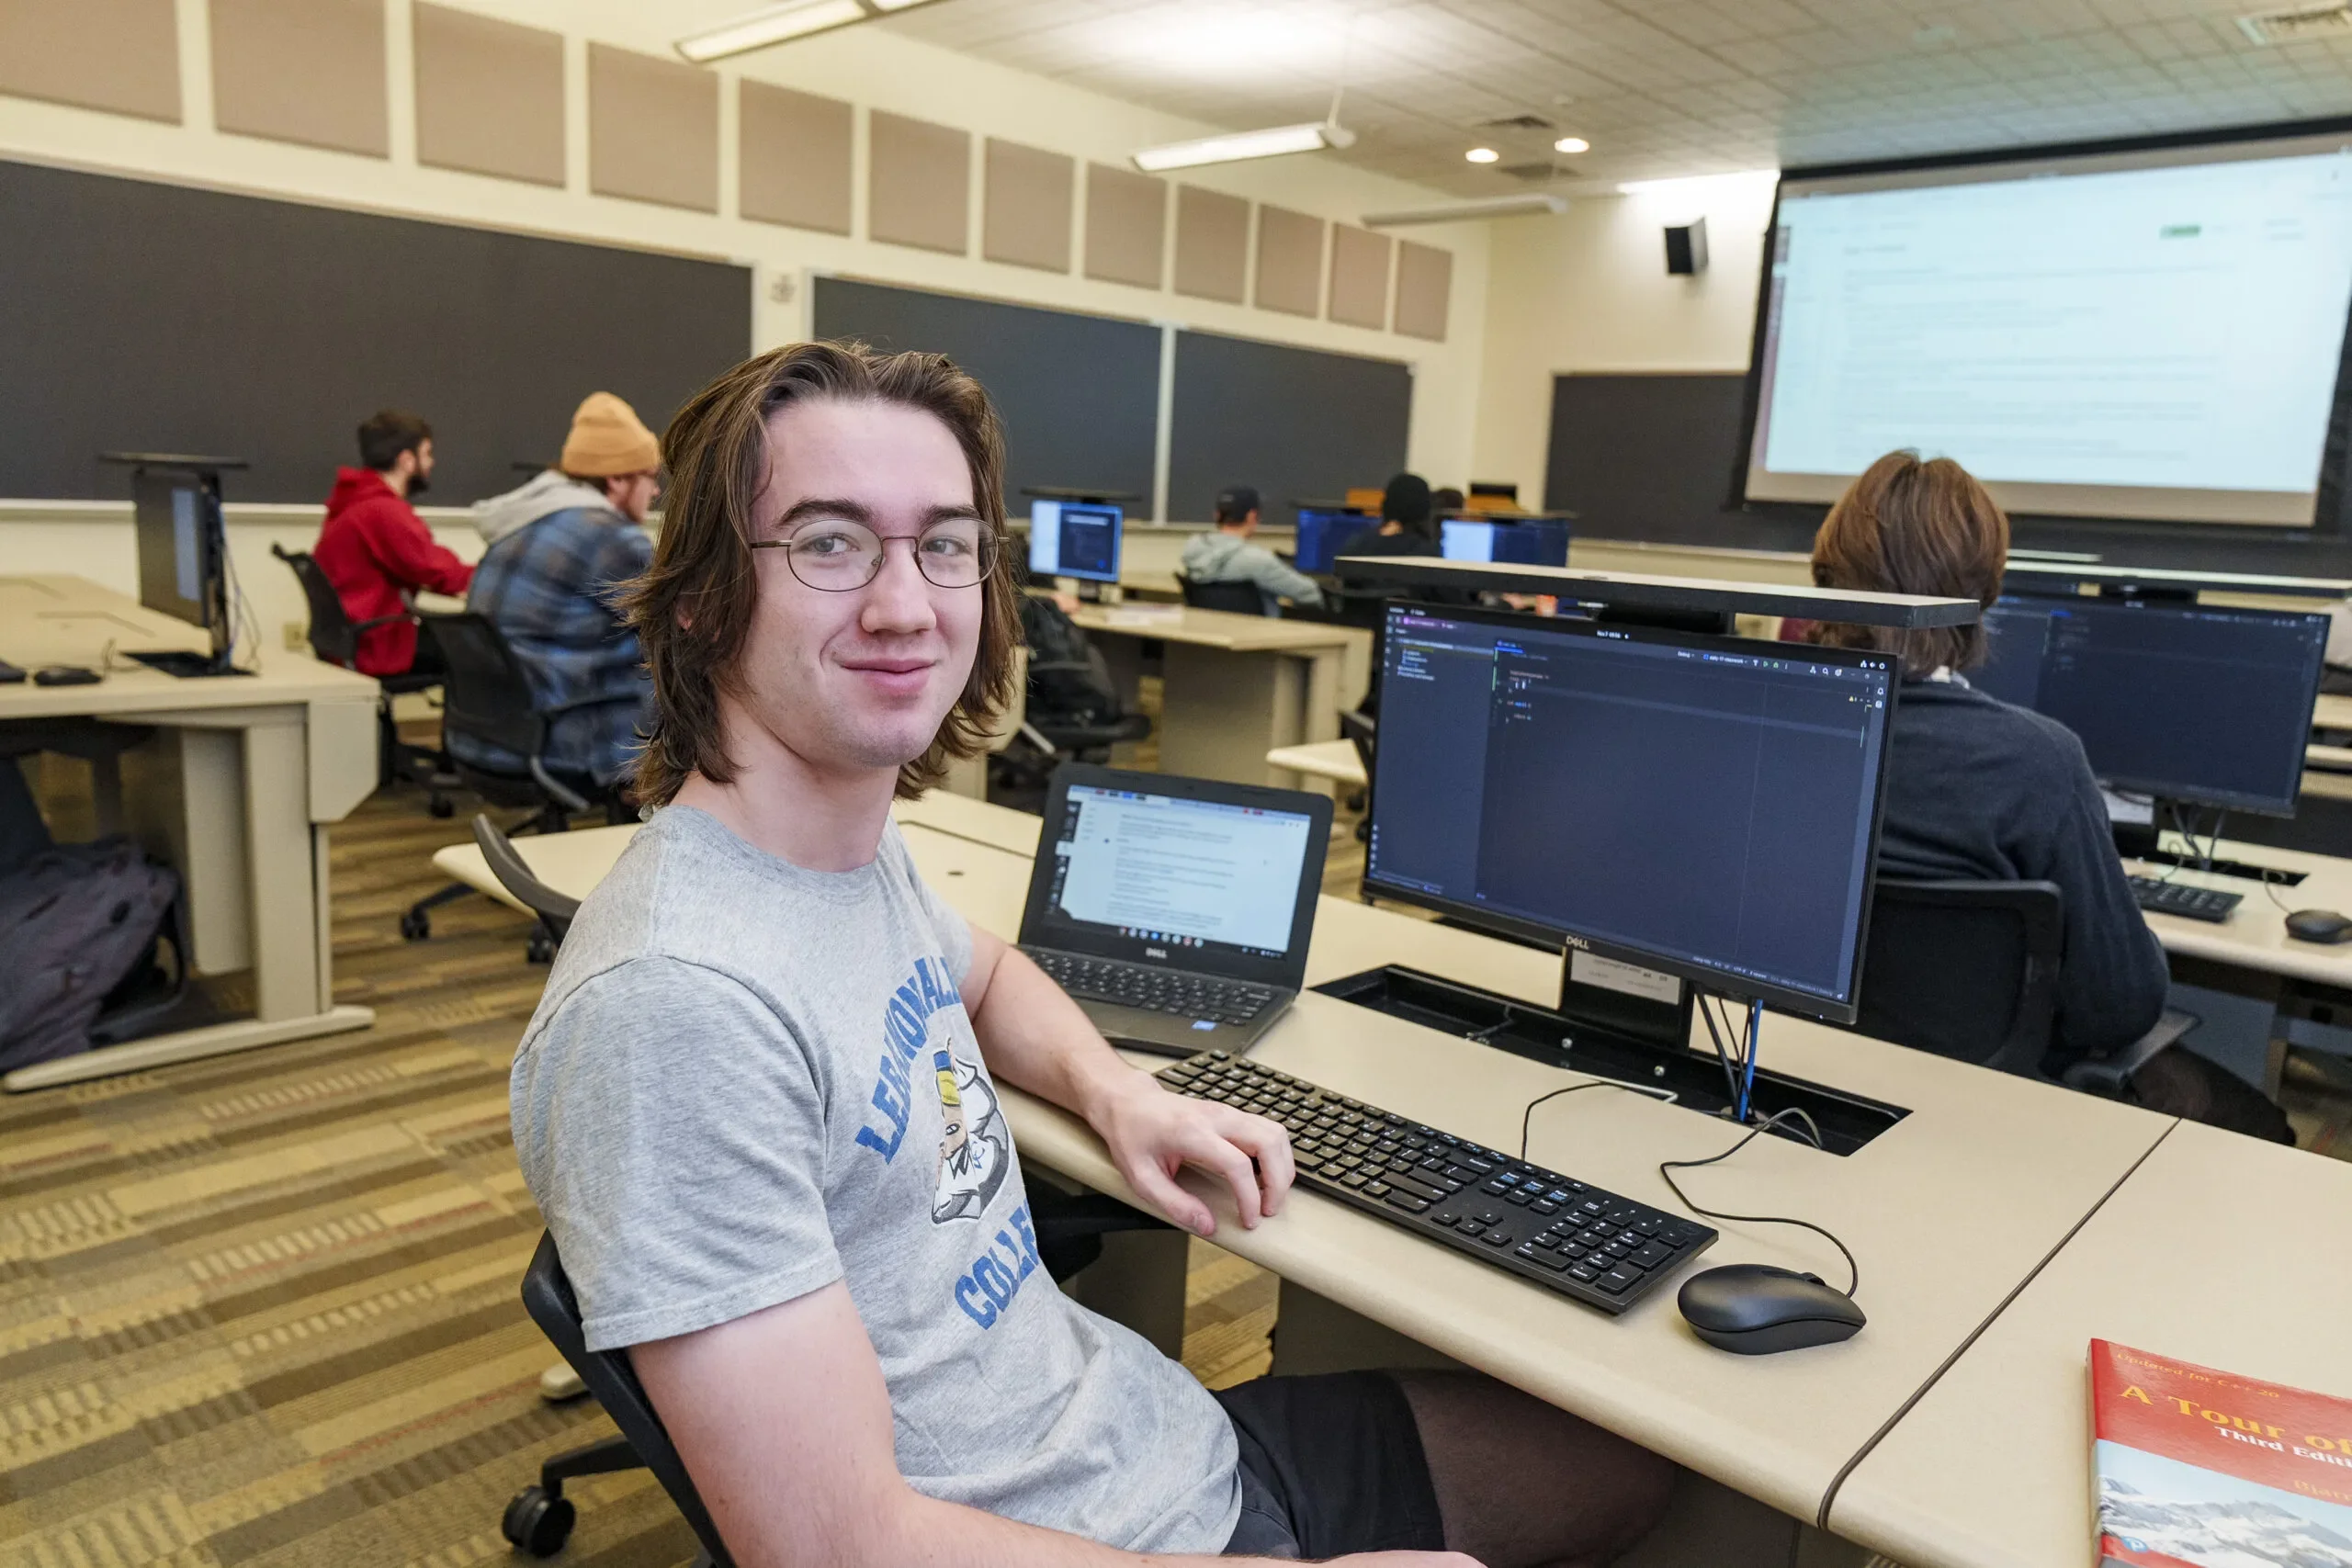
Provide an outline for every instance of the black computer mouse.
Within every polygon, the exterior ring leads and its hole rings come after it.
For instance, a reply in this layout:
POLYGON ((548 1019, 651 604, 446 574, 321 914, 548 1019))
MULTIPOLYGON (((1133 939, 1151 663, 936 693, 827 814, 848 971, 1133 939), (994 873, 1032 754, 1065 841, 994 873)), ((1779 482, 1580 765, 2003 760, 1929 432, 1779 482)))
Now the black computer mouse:
POLYGON ((97 683, 102 678, 98 671, 85 667, 64 665, 53 665, 40 669, 33 676, 34 683, 42 686, 62 686, 97 683))
POLYGON ((1842 1341, 1860 1331, 1867 1318, 1854 1300, 1814 1276, 1768 1265, 1742 1264, 1713 1268, 1686 1280, 1677 1298, 1681 1313, 1700 1337, 1717 1348, 1742 1354, 1759 1355, 1842 1341))
POLYGON ((2290 938, 2307 942, 2335 944, 2352 941, 2352 919, 2332 910, 2310 908, 2290 912, 2285 919, 2286 931, 2290 938))

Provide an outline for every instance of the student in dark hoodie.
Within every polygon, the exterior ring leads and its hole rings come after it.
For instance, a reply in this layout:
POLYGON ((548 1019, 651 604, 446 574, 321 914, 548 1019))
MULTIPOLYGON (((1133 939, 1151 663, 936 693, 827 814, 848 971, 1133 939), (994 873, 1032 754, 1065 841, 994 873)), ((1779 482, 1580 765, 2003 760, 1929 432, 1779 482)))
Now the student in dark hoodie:
MULTIPOLYGON (((1821 624, 1812 640, 1898 654, 1904 666, 1890 751, 1879 865, 1881 874, 1907 879, 2049 880, 2064 890, 2065 931, 2051 1069, 2130 1044, 2158 1021, 2168 987, 2167 961, 2133 900, 2111 838, 2108 815, 2079 739, 2059 722, 1972 689, 1963 674, 1986 656, 1984 626, 1911 630, 1821 624)), ((1971 598, 1989 606, 2000 593, 2008 544, 2008 520, 1983 486, 1956 462, 1898 450, 1877 460, 1831 509, 1817 534, 1812 558, 1815 584, 1838 589, 1971 598)), ((2283 1112, 2223 1069, 2181 1046, 2170 1047, 2134 1076, 2131 1092, 2150 1108, 2278 1140, 2290 1142, 2283 1112)))
MULTIPOLYGON (((473 569, 435 541, 410 502, 425 489, 434 463, 432 429, 421 417, 401 411, 384 409, 357 427, 361 468, 341 468, 327 504, 326 517, 312 556, 353 622, 406 614, 413 592, 429 591, 453 596, 466 593, 473 569)), ((418 637, 414 622, 404 619, 369 629, 359 637, 355 663, 360 672, 379 676, 406 672, 417 667, 418 637)))

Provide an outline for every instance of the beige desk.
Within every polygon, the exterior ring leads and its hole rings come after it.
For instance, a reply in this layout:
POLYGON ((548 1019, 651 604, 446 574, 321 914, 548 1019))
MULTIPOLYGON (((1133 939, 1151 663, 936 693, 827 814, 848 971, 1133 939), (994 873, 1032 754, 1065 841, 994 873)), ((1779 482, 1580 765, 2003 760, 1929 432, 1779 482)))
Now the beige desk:
MULTIPOLYGON (((2352 987, 2352 944, 2331 946, 2294 941, 2285 933, 2285 911, 2311 908, 2332 908, 2352 913, 2352 860, 2222 840, 2215 857, 2305 874, 2305 880, 2291 887, 2265 888, 2249 879, 2140 863, 2127 863, 2132 872, 2161 876, 2171 871, 2175 881, 2243 894, 2243 900, 2222 922, 2207 922, 2154 913, 2144 915, 2166 952, 2325 985, 2352 987)), ((2168 834, 2165 847, 2179 850, 2181 842, 2168 834)))
POLYGON ((1359 628, 1171 606, 1082 606, 1073 619, 1093 637, 1124 692, 1132 696, 1140 669, 1140 642, 1156 639, 1165 646, 1163 703, 1159 745, 1160 768, 1168 773, 1256 784, 1284 784, 1288 778, 1263 760, 1271 748, 1338 739, 1338 714, 1360 702, 1369 679, 1370 634, 1359 628))
POLYGON ((1828 1511, 1831 1529, 1919 1568, 2079 1568, 2092 1560, 2086 1371, 2087 1341, 2096 1337, 2167 1357, 2340 1396, 2352 1396, 2352 1336, 2344 1331, 2342 1304, 2352 1298, 2352 1246, 2346 1246, 2346 1215, 2352 1215, 2352 1166, 2182 1122, 1846 1481, 1828 1511))
POLYGON ((178 870, 187 892, 198 973, 254 972, 254 1018, 156 1037, 19 1069, 0 1080, 9 1091, 47 1087, 367 1026, 372 1011, 333 1003, 327 831, 371 792, 377 781, 376 682, 301 656, 263 648, 255 675, 183 680, 121 660, 127 651, 204 648, 203 633, 77 577, 0 576, 0 657, 28 669, 53 662, 105 668, 111 645, 117 664, 95 685, 0 687, 0 720, 76 717, 158 728, 158 736, 124 755, 119 783, 101 778, 100 822, 122 825, 178 870))
MULTIPOLYGON (((1217 1242, 1311 1292, 1613 1428, 1796 1519, 1815 1519, 1838 1473, 2171 1125, 2164 1118, 1778 1017, 1767 1022, 1763 1058, 1778 1067, 1912 1109, 1905 1121, 1848 1159, 1761 1138, 1725 1171, 1692 1173, 1690 1190, 1750 1212, 1798 1213, 1835 1228, 1859 1254, 1871 1328, 1849 1344, 1777 1358, 1737 1359, 1708 1348, 1687 1331, 1667 1293, 1611 1320, 1306 1193, 1254 1234, 1223 1227, 1217 1242)), ((1252 1054, 1318 1082, 1491 1144, 1516 1147, 1522 1106, 1574 1076, 1310 993, 1252 1054)), ((1532 1156, 1633 1197, 1672 1206, 1656 1162, 1719 1153, 1734 1136, 1720 1122, 1635 1097, 1597 1091, 1538 1111, 1532 1156)), ((1544 953, 1329 897, 1321 900, 1306 979, 1311 986, 1385 962, 1403 962, 1536 1002, 1556 994, 1558 959, 1544 953)), ((1009 939, 1016 933, 1037 819, 936 795, 899 809, 909 845, 925 878, 976 924, 1009 939)), ((1023 1153, 1091 1186, 1130 1197, 1092 1134, 1069 1115, 1009 1089, 1001 1098, 1023 1153)), ((592 886, 630 830, 606 829, 516 841, 540 875, 576 896, 592 886)), ((1809 1232, 1727 1223, 1710 1261, 1766 1260, 1841 1276, 1835 1254, 1809 1232)), ((464 878, 461 855, 446 850, 435 863, 464 878)))
POLYGON ((2334 730, 2352 730, 2352 695, 2323 693, 2316 696, 2313 716, 2313 728, 2334 730))
POLYGON ((1265 753, 1267 765, 1361 789, 1368 783, 1360 757, 1352 742, 1343 739, 1275 748, 1265 753))

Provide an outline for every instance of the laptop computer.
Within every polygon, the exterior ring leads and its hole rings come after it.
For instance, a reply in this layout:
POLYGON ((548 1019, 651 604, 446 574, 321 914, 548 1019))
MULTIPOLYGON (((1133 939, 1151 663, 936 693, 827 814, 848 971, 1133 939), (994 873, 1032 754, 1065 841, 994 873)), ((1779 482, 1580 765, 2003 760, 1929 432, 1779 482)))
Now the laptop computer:
POLYGON ((1053 776, 1018 945, 1081 1005, 1096 1026, 1115 1044, 1181 1057, 1211 1048, 1242 1052, 1266 1031, 1300 991, 1329 840, 1333 804, 1328 797, 1298 792, 1067 762, 1053 776))

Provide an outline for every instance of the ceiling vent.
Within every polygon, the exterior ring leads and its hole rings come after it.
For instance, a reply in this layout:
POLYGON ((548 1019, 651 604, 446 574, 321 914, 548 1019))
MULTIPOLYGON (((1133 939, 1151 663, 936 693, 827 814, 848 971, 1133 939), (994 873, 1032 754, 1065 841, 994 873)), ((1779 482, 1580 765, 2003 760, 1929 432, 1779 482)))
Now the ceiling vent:
POLYGON ((2272 46, 2313 39, 2352 35, 2352 4, 2342 3, 2320 6, 2310 6, 2240 16, 2234 19, 2239 29, 2256 46, 2272 46))
POLYGON ((1476 129, 1487 130, 1509 130, 1536 131, 1546 131, 1555 129, 1552 121, 1531 113, 1521 114, 1477 122, 1476 129))
POLYGON ((1548 161, 1498 165, 1494 172, 1528 183, 1546 183, 1557 179, 1576 177, 1576 171, 1548 161))

